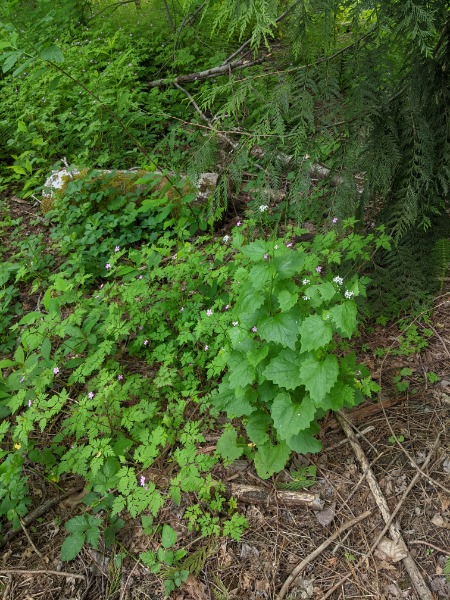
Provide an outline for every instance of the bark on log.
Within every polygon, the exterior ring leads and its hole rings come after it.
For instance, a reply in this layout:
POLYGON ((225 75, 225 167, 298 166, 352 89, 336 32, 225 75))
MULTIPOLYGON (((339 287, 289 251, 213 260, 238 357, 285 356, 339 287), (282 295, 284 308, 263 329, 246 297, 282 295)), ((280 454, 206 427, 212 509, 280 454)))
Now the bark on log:
POLYGON ((282 505, 292 507, 307 506, 315 510, 322 510, 323 506, 323 502, 318 495, 312 492, 303 491, 275 490, 244 484, 232 483, 227 485, 228 493, 234 497, 238 501, 248 504, 282 505))

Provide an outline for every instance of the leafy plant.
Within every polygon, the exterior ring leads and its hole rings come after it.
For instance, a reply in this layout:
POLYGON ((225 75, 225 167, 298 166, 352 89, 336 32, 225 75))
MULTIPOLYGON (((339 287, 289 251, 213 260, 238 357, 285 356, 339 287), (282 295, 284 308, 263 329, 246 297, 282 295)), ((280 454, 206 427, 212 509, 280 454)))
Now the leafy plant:
POLYGON ((353 275, 346 278, 336 273, 336 267, 344 268, 344 260, 354 260, 364 255, 369 241, 351 234, 338 243, 335 233, 331 232, 324 236, 318 236, 308 253, 305 247, 293 248, 282 239, 266 241, 260 239, 246 245, 240 233, 234 236, 233 243, 243 257, 243 265, 235 274, 234 282, 237 298, 232 313, 233 327, 227 331, 228 340, 225 348, 228 369, 217 393, 211 398, 216 409, 225 411, 230 418, 242 418, 251 445, 247 444, 233 425, 227 426, 218 443, 218 450, 226 460, 234 460, 244 453, 253 457, 258 474, 265 479, 284 467, 292 451, 301 453, 316 452, 322 447, 314 435, 318 430, 317 420, 328 411, 357 404, 376 387, 363 367, 357 364, 353 353, 342 354, 347 342, 357 330, 358 314, 356 298, 365 294, 366 279, 353 275))
POLYGON ((404 378, 411 376, 413 373, 410 368, 404 367, 406 368, 402 368, 399 374, 393 377, 393 381, 396 388, 399 392, 404 392, 409 388, 410 382, 409 380, 404 378))

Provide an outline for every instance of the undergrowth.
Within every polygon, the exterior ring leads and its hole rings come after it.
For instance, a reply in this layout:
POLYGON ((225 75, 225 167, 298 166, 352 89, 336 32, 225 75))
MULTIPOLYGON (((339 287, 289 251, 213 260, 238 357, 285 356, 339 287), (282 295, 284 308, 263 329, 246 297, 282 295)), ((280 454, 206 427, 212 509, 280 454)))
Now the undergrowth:
POLYGON ((140 559, 154 572, 165 577, 167 593, 187 577, 191 562, 174 529, 160 518, 166 507, 180 506, 188 529, 209 540, 225 535, 239 540, 247 524, 215 472, 219 460, 232 461, 243 453, 254 461, 258 474, 265 479, 283 468, 292 452, 318 452, 317 420, 329 410, 358 403, 375 388, 368 374, 355 360, 346 341, 357 332, 358 316, 368 279, 357 274, 379 248, 390 246, 382 228, 365 237, 354 232, 352 220, 307 244, 290 242, 298 231, 288 231, 286 237, 267 236, 266 207, 250 215, 222 239, 210 234, 198 235, 204 212, 189 195, 171 202, 161 189, 124 193, 100 185, 96 178, 71 183, 46 218, 50 246, 43 246, 42 236, 16 244, 14 256, 2 264, 3 311, 9 323, 2 332, 0 399, 1 417, 0 516, 16 528, 30 507, 29 468, 60 486, 70 476, 85 481, 84 511, 66 523, 67 537, 62 548, 62 560, 72 560, 85 545, 112 547, 126 523, 126 515, 141 519, 143 530, 159 542, 158 549, 142 553, 140 559), (32 311, 21 311, 14 302, 24 281, 38 298, 32 311), (209 448, 204 435, 217 431, 217 451, 209 448), (216 419, 223 410, 230 419, 224 426, 216 419), (58 267, 49 252, 60 252, 58 267))

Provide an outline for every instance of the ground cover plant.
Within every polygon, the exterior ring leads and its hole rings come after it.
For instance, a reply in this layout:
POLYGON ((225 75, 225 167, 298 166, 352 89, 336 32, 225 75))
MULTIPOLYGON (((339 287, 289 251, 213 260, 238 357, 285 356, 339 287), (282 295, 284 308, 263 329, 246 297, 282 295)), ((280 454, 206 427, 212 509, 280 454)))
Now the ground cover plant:
MULTIPOLYGON (((364 325, 375 316, 380 325, 443 288, 448 269, 448 107, 446 85, 449 16, 441 4, 381 2, 376 12, 370 3, 250 1, 243 13, 241 3, 153 2, 20 2, 9 0, 0 7, 0 91, 0 187, 23 208, 23 217, 14 216, 7 201, 0 206, 1 251, 0 291, 0 538, 20 529, 33 506, 29 473, 64 490, 68 481, 84 487, 81 510, 65 522, 60 559, 71 562, 88 547, 96 551, 120 548, 118 562, 133 556, 159 577, 166 596, 187 581, 221 539, 241 540, 249 523, 220 474, 234 461, 246 458, 262 481, 273 479, 302 456, 321 451, 320 422, 333 411, 354 408, 381 389, 359 357, 356 341, 364 325), (45 178, 62 164, 83 174, 68 180, 61 194, 42 195, 45 178), (151 542, 134 555, 120 536, 134 519, 151 542), (167 515, 174 514, 205 543, 200 557, 179 541, 183 536, 167 515), (196 198, 196 179, 206 170, 219 172, 218 185, 205 202, 196 198), (39 211, 30 234, 23 225, 30 209, 39 211), (123 169, 131 169, 129 179, 117 186, 123 169), (433 248, 424 261, 422 245, 433 248)), ((427 347, 431 331, 406 322, 397 350, 376 349, 375 354, 408 357, 427 347)), ((296 464, 295 480, 278 484, 288 490, 308 486, 317 469, 296 464)), ((391 377, 399 393, 409 390, 414 371, 405 364, 391 377)), ((441 377, 428 368, 424 384, 436 384, 441 377)), ((390 444, 402 444, 406 436, 393 432, 390 444)))

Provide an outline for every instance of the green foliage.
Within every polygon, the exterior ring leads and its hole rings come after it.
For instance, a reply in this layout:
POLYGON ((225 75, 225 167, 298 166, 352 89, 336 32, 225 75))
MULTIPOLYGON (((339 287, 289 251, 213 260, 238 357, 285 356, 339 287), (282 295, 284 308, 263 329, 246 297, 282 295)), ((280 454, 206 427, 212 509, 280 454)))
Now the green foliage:
POLYGON ((312 486, 316 483, 316 468, 314 465, 310 465, 306 467, 301 467, 296 471, 291 472, 292 481, 286 483, 282 482, 277 483, 277 488, 282 490, 286 490, 297 491, 302 489, 306 489, 312 486))
POLYGON ((243 256, 243 267, 236 271, 234 282, 237 298, 232 312, 233 326, 228 332, 228 341, 225 347, 228 370, 212 400, 216 409, 225 411, 230 418, 242 417, 251 443, 248 447, 238 436, 237 431, 229 425, 218 442, 218 449, 226 460, 234 460, 244 453, 253 457, 258 474, 265 479, 284 468, 292 450, 302 453, 319 451, 321 444, 314 436, 318 429, 316 420, 329 410, 355 405, 374 388, 364 368, 356 363, 355 357, 350 353, 343 356, 344 338, 351 338, 357 327, 357 306, 355 299, 365 294, 366 279, 353 275, 343 278, 336 271, 344 273, 350 263, 367 257, 367 247, 374 242, 374 237, 364 238, 351 233, 340 242, 332 232, 324 236, 317 236, 312 247, 288 248, 282 239, 266 241, 260 239, 245 246, 239 233, 232 240, 243 256))

